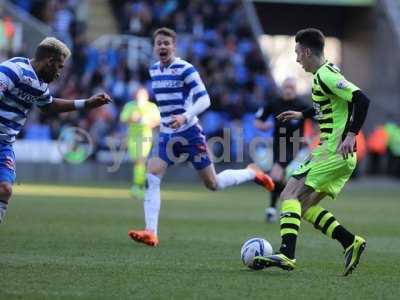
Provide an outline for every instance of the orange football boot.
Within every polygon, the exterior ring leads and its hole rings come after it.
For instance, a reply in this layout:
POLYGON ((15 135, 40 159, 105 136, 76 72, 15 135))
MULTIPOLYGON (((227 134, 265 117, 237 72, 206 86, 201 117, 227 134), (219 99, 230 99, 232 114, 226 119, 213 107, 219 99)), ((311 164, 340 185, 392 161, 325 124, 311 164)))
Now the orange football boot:
POLYGON ((158 237, 151 231, 147 230, 132 230, 128 232, 129 237, 135 241, 138 242, 146 244, 146 245, 154 247, 158 245, 159 243, 158 237))
POLYGON ((254 182, 262 186, 266 189, 271 192, 274 190, 275 186, 275 184, 270 176, 266 174, 259 168, 253 163, 252 163, 248 165, 247 168, 253 170, 256 174, 255 179, 254 177, 254 182))

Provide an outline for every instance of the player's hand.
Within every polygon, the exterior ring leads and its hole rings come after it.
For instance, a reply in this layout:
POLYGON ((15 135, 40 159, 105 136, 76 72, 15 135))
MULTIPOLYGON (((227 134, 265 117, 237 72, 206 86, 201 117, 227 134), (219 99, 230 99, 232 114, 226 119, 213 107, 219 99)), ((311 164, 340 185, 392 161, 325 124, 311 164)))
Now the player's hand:
POLYGON ((104 93, 100 93, 90 97, 86 102, 85 105, 86 108, 91 109, 99 107, 103 105, 111 103, 112 101, 111 97, 108 94, 104 93))
POLYGON ((353 154, 355 150, 356 135, 354 133, 350 132, 349 132, 343 142, 342 142, 338 148, 338 153, 342 155, 343 157, 343 159, 346 159, 350 156, 348 155, 353 156, 353 154))
POLYGON ((285 122, 292 119, 302 119, 303 117, 303 116, 302 112, 294 111, 287 111, 283 112, 276 117, 279 121, 284 122, 285 122))
POLYGON ((187 120, 185 116, 183 115, 173 115, 172 118, 172 120, 170 124, 170 127, 174 129, 177 129, 186 123, 187 120))

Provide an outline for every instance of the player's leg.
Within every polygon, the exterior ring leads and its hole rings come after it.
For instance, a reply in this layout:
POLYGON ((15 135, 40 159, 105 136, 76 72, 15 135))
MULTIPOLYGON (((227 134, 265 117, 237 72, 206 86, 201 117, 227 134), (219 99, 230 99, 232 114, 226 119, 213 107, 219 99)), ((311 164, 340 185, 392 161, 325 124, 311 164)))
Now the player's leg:
POLYGON ((131 189, 131 191, 132 195, 136 198, 143 199, 144 195, 146 179, 146 159, 144 158, 139 158, 134 162, 133 175, 133 185, 131 189))
POLYGON ((12 193, 12 184, 9 182, 4 181, 0 182, 0 223, 2 223, 5 217, 9 201, 11 197, 12 193))
POLYGON ((128 151, 129 155, 133 162, 132 174, 132 178, 131 195, 136 198, 140 198, 139 195, 139 188, 135 183, 137 176, 137 172, 136 167, 139 157, 138 152, 139 154, 139 148, 138 150, 139 145, 136 141, 140 139, 136 134, 135 136, 131 136, 128 140, 128 151))
POLYGON ((145 222, 145 230, 132 230, 129 232, 129 236, 136 241, 145 243, 150 246, 156 246, 158 243, 158 223, 160 207, 161 203, 160 194, 160 188, 161 180, 166 171, 168 164, 167 162, 158 157, 154 157, 148 161, 147 172, 147 182, 148 186, 145 192, 144 206, 145 222))
POLYGON ((307 221, 313 225, 315 229, 319 230, 326 236, 336 240, 341 244, 344 249, 348 248, 354 241, 355 235, 350 232, 340 224, 333 215, 333 214, 319 205, 318 202, 326 195, 315 192, 313 194, 302 202, 303 208, 303 219, 307 221))
POLYGON ((275 188, 270 194, 270 203, 265 212, 265 217, 267 222, 276 222, 278 219, 278 214, 277 203, 279 199, 280 195, 283 190, 285 186, 285 181, 284 170, 283 166, 278 163, 275 163, 272 168, 270 174, 271 177, 275 184, 275 188))
POLYGON ((237 185, 252 180, 254 180, 255 176, 255 172, 249 169, 231 170, 225 170, 218 174, 216 174, 215 168, 213 163, 210 163, 207 167, 198 170, 199 175, 205 186, 209 189, 213 191, 221 190, 227 187, 237 185))
POLYGON ((133 184, 134 190, 132 190, 134 196, 139 197, 137 198, 143 199, 145 191, 146 177, 146 164, 147 158, 151 150, 152 144, 152 140, 150 136, 146 136, 141 138, 142 142, 137 145, 137 152, 136 159, 134 165, 134 177, 133 184))
POLYGON ((265 213, 265 218, 267 222, 272 223, 277 221, 279 217, 279 211, 277 207, 277 204, 279 200, 280 195, 284 188, 284 182, 274 181, 275 185, 275 186, 274 190, 270 193, 270 203, 268 207, 266 208, 265 213))
POLYGON ((305 177, 297 179, 291 176, 280 197, 282 202, 281 207, 280 230, 282 240, 280 248, 279 254, 275 254, 268 257, 256 257, 255 262, 261 266, 265 267, 276 266, 286 270, 294 270, 296 262, 295 257, 296 242, 301 222, 301 204, 299 199, 304 198, 312 193, 313 189, 305 185, 305 177))
POLYGON ((194 168, 198 171, 201 178, 206 187, 214 191, 223 189, 227 187, 241 184, 252 180, 270 190, 273 190, 274 184, 271 178, 265 174, 253 164, 244 169, 232 170, 225 170, 218 174, 216 174, 215 169, 210 158, 211 157, 202 129, 198 126, 194 126, 190 129, 190 134, 187 138, 187 144, 181 147, 182 153, 188 154, 188 159, 192 164, 194 168))
MULTIPOLYGON (((342 226, 331 213, 315 203, 308 204, 304 201, 304 211, 303 218, 309 221, 326 235, 339 241, 345 250, 345 269, 344 274, 345 276, 351 273, 357 265, 366 246, 366 242, 362 237, 355 235, 342 226)), ((307 177, 306 184, 314 187, 318 192, 326 194, 333 198, 337 196, 350 177, 356 165, 356 156, 345 159, 337 155, 328 155, 330 156, 320 158, 318 162, 311 167, 307 177)))
POLYGON ((12 146, 7 145, 0 148, 0 224, 4 221, 8 205, 12 195, 12 185, 14 184, 16 175, 15 170, 15 158, 12 146))
POLYGON ((320 200, 322 200, 327 194, 314 192, 310 196, 304 199, 301 199, 302 205, 302 211, 303 219, 310 223, 318 230, 328 237, 337 240, 342 246, 345 252, 345 276, 351 273, 357 265, 361 255, 365 248, 366 244, 365 240, 361 237, 355 235, 349 231, 337 221, 333 214, 319 205, 320 200))
POLYGON ((274 186, 272 179, 261 171, 253 167, 249 167, 244 169, 239 169, 235 170, 231 169, 225 170, 217 174, 213 163, 210 163, 209 165, 201 169, 198 169, 198 173, 204 184, 207 188, 213 191, 222 190, 228 187, 238 185, 250 181, 255 181, 269 190, 273 190, 274 186))

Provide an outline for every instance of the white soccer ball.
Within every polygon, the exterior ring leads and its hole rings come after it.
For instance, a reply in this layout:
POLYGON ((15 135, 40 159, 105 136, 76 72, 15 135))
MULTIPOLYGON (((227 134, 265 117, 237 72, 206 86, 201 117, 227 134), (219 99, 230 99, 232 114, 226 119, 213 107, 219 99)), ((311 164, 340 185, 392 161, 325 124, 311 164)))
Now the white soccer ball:
POLYGON ((254 257, 258 256, 262 256, 266 257, 267 256, 272 255, 273 251, 271 244, 266 240, 261 238, 253 238, 244 242, 241 249, 241 259, 243 263, 243 264, 252 269, 258 269, 260 268, 255 265, 254 264, 254 257))

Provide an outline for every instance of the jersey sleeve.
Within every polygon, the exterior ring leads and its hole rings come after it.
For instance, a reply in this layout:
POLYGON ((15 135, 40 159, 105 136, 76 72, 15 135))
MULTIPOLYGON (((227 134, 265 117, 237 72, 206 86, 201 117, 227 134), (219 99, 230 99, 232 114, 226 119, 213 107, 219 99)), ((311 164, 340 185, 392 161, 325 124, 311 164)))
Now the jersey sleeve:
POLYGON ((0 92, 1 94, 15 87, 18 83, 20 81, 21 75, 20 69, 14 64, 8 63, 2 63, 4 64, 0 64, 0 92))
POLYGON ((334 95, 346 101, 351 102, 353 96, 353 92, 360 90, 357 86, 350 82, 346 80, 344 76, 341 73, 328 70, 317 74, 318 81, 324 94, 328 96, 334 95))
POLYGON ((36 103, 37 106, 41 107, 51 103, 53 100, 53 98, 50 93, 49 89, 47 88, 43 94, 43 95, 38 98, 35 103, 36 103))
POLYGON ((207 91, 203 82, 197 70, 192 66, 189 66, 182 74, 182 76, 184 83, 188 88, 192 94, 193 103, 204 97, 209 97, 207 91))

